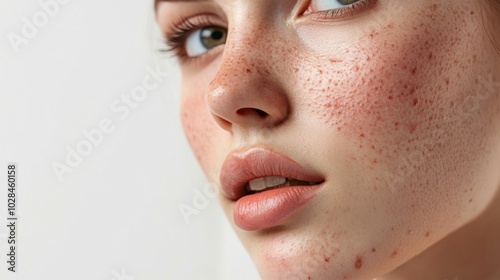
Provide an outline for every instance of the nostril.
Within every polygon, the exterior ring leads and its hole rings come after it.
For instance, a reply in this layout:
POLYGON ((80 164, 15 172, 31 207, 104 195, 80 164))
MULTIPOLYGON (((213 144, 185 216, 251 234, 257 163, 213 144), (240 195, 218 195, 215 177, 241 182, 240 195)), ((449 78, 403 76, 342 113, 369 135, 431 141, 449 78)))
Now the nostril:
POLYGON ((237 114, 242 116, 246 116, 257 115, 262 118, 265 118, 269 116, 269 114, 262 110, 254 108, 242 108, 237 111, 237 114))
POLYGON ((266 113, 266 112, 259 109, 255 109, 255 110, 259 116, 264 117, 266 117, 270 115, 266 113))

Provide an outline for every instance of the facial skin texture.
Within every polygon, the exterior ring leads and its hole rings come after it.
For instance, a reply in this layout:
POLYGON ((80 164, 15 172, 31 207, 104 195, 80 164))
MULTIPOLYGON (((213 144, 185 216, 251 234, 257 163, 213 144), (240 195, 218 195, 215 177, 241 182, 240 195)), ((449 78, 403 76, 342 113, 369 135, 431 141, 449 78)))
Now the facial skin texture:
MULTIPOLYGON (((208 179, 218 187, 221 167, 228 153, 255 146, 263 146, 279 152, 324 175, 326 183, 320 194, 279 226, 271 229, 247 232, 235 226, 235 230, 252 257, 263 279, 439 279, 499 279, 498 263, 500 248, 500 199, 497 193, 500 183, 500 60, 490 37, 485 28, 487 4, 482 1, 460 0, 382 0, 373 2, 352 15, 333 20, 320 20, 305 16, 297 16, 297 6, 306 1, 219 0, 196 3, 159 3, 157 10, 160 27, 165 31, 178 16, 190 17, 200 13, 214 13, 224 20, 229 33, 226 44, 210 51, 204 58, 182 63, 183 79, 182 119, 187 138, 208 179), (255 109, 265 112, 269 115, 262 118, 255 109)), ((233 226, 232 202, 219 191, 220 202, 233 226)))

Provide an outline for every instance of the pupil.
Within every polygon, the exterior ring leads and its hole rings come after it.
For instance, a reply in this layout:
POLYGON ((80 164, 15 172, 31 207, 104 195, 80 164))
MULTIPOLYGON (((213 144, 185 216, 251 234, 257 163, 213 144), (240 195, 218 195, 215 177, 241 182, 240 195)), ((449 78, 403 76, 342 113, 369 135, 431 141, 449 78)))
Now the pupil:
POLYGON ((222 32, 220 31, 214 31, 212 34, 212 39, 216 40, 220 40, 223 36, 222 32))

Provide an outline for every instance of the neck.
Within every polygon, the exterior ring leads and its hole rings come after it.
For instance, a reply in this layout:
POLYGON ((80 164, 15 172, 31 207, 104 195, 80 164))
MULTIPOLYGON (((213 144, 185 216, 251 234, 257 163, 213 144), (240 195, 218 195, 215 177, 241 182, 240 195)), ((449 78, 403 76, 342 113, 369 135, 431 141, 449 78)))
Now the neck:
POLYGON ((500 191, 497 194, 486 210, 477 218, 457 231, 453 233, 410 261, 386 276, 376 279, 381 280, 410 280, 433 279, 447 280, 470 279, 495 280, 500 280, 500 191))

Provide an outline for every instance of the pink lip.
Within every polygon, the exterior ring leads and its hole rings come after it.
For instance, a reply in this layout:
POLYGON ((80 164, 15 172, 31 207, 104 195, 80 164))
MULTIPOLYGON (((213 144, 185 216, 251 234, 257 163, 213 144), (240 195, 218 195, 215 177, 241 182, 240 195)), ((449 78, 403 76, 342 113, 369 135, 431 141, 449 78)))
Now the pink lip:
POLYGON ((291 215, 303 205, 315 197, 322 185, 285 187, 252 194, 246 195, 245 186, 248 182, 257 178, 269 176, 278 176, 310 182, 323 182, 324 178, 319 174, 304 168, 290 158, 268 149, 258 147, 235 153, 231 153, 223 164, 220 179, 223 192, 231 200, 235 201, 233 212, 235 224, 242 229, 250 231, 268 228, 278 225, 285 219, 291 215))

